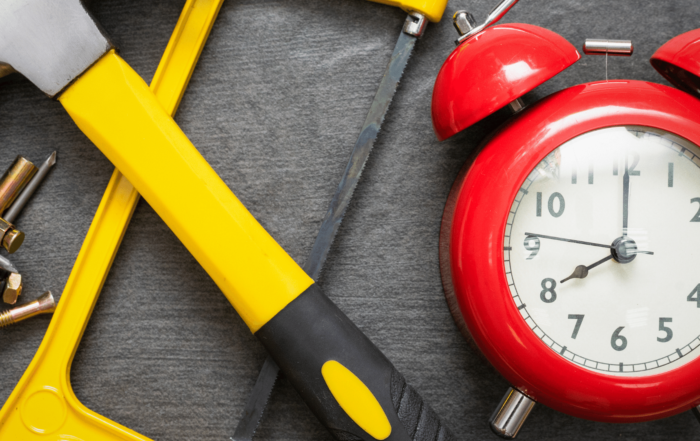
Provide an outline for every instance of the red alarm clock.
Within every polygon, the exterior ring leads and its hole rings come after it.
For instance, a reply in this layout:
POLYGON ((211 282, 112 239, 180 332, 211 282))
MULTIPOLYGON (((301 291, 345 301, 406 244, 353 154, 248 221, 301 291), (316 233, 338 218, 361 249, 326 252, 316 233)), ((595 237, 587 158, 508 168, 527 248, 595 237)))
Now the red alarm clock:
MULTIPOLYGON (((517 113, 488 138, 464 166, 451 191, 443 217, 440 241, 441 271, 448 304, 464 336, 472 340, 488 360, 512 385, 492 417, 491 426, 501 437, 514 438, 535 402, 577 417, 606 422, 636 422, 662 418, 700 406, 700 275, 695 268, 700 248, 700 30, 683 34, 664 45, 652 58, 652 65, 681 90, 649 82, 626 80, 600 81, 569 87, 521 110, 520 97, 581 58, 572 45, 552 31, 525 24, 492 25, 516 1, 505 1, 480 28, 467 13, 456 13, 455 23, 464 35, 436 78, 432 104, 433 123, 438 139, 445 140, 509 103, 517 113)), ((617 41, 589 41, 587 50, 608 54, 632 52, 631 44, 617 41)))

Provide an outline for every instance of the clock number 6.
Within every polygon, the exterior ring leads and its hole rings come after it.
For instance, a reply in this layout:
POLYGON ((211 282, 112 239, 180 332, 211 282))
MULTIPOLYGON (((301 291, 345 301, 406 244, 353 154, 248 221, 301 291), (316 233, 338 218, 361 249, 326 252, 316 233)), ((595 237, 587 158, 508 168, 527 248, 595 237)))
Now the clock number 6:
POLYGON ((624 328, 624 326, 616 329, 611 338, 611 345, 614 350, 619 351, 624 350, 627 346, 627 338, 619 334, 624 328), (618 344, 618 341, 622 343, 618 344))
POLYGON ((551 303, 555 301, 557 297, 557 295, 554 289, 556 286, 556 280, 549 278, 547 278, 542 281, 541 286, 543 289, 540 294, 541 300, 546 303, 551 303), (549 292, 549 296, 547 295, 549 292))
POLYGON ((673 336, 673 331, 668 327, 664 326, 666 322, 667 323, 668 323, 672 322, 672 318, 659 318, 659 331, 664 331, 667 335, 663 338, 657 337, 657 341, 660 342, 667 342, 671 340, 673 336))

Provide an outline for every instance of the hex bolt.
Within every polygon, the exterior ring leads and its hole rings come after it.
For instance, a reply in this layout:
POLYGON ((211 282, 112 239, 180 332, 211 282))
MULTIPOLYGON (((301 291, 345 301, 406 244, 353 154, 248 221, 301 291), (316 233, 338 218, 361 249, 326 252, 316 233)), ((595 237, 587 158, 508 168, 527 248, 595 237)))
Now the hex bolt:
POLYGON ((17 300, 18 296, 20 296, 22 292, 22 276, 18 273, 11 273, 7 278, 3 292, 3 301, 8 304, 15 304, 17 300))
POLYGON ((464 10, 456 11, 453 17, 453 23, 458 32, 460 36, 465 34, 473 29, 477 27, 478 24, 472 14, 464 10))
POLYGON ((18 250, 23 242, 25 237, 24 233, 16 229, 14 225, 1 218, 0 219, 0 235, 2 238, 2 247, 4 248, 11 254, 18 250))
POLYGON ((18 306, 1 314, 0 315, 0 327, 4 327, 18 322, 39 314, 46 313, 50 313, 54 312, 56 308, 56 304, 51 292, 47 291, 37 299, 29 303, 18 306))

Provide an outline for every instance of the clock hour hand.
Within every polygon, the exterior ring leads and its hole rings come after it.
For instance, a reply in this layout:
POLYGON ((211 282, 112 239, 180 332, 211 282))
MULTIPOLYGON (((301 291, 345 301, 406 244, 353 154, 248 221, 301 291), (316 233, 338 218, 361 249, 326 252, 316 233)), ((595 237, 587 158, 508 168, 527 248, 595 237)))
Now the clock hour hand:
POLYGON ((568 277, 560 281, 561 284, 571 279, 577 278, 580 279, 587 277, 589 270, 590 270, 609 260, 613 259, 612 254, 588 266, 580 265, 576 267, 572 274, 568 277))

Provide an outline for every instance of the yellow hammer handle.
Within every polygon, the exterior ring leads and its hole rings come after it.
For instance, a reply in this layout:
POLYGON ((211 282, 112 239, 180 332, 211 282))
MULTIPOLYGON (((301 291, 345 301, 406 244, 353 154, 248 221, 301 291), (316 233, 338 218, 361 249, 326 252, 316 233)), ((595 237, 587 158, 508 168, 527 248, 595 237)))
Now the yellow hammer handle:
POLYGON ((175 122, 164 110, 146 84, 130 66, 112 51, 97 62, 60 96, 59 100, 78 126, 126 177, 166 223, 213 279, 252 331, 256 331, 314 282, 257 222, 196 149, 175 122))
MULTIPOLYGON (((60 440, 147 441, 147 438, 86 408, 73 393, 70 383, 70 367, 77 347, 139 197, 133 186, 119 171, 115 170, 89 229, 48 330, 34 358, 10 396, 0 411, 0 439, 30 441, 53 440, 58 434, 60 440)), ((220 8, 224 0, 188 0, 179 19, 151 85, 163 107, 169 112, 175 111, 220 8)))
POLYGON ((439 22, 446 8, 448 0, 369 0, 371 1, 398 7, 407 12, 418 12, 424 15, 430 22, 439 22))

